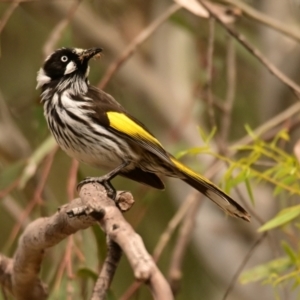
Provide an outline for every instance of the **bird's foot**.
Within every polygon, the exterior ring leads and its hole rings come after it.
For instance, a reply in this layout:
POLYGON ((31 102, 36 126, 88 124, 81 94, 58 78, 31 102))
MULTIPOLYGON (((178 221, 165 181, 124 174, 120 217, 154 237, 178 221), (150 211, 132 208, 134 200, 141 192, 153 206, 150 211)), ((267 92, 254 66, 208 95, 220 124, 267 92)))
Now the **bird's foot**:
POLYGON ((116 200, 116 195, 117 195, 116 191, 110 182, 119 172, 129 164, 129 162, 125 161, 114 169, 105 175, 100 177, 88 177, 86 178, 77 185, 77 191, 80 191, 83 186, 84 185, 90 183, 98 183, 104 186, 106 190, 107 194, 108 197, 114 200, 116 200))
POLYGON ((99 177, 88 177, 78 183, 77 187, 77 191, 79 192, 83 186, 89 183, 98 183, 104 186, 106 190, 107 194, 108 197, 114 200, 116 200, 116 195, 117 195, 116 191, 110 182, 110 178, 106 175, 99 177))

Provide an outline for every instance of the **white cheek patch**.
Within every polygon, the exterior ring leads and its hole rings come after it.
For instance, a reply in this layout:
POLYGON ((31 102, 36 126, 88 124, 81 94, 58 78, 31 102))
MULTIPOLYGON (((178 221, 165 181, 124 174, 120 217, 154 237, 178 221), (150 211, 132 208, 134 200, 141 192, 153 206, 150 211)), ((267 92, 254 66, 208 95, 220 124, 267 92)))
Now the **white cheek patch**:
POLYGON ((67 65, 65 70, 64 75, 69 74, 73 72, 77 69, 76 64, 72 61, 70 61, 67 65))
POLYGON ((45 84, 49 83, 51 80, 51 78, 45 74, 44 70, 43 69, 42 67, 39 71, 38 70, 36 81, 37 79, 37 84, 36 89, 40 88, 41 87, 45 84))

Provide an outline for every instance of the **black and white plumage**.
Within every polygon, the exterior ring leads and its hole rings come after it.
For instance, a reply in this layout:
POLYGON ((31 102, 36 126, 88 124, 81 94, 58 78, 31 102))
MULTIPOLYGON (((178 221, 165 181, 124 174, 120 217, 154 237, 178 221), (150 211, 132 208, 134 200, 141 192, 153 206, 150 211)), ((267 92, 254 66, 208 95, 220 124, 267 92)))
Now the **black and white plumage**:
MULTIPOLYGON (((44 112, 49 128, 59 145, 68 155, 93 166, 106 168, 112 170, 104 179, 108 181, 116 175, 120 175, 162 190, 165 186, 158 175, 164 175, 181 179, 191 185, 209 198, 228 214, 249 221, 251 217, 239 204, 204 177, 194 172, 175 159, 172 155, 167 152, 160 143, 141 122, 132 116, 110 95, 90 85, 88 80, 89 68, 88 63, 91 58, 99 55, 101 48, 82 49, 74 48, 61 48, 52 53, 45 61, 43 67, 39 70, 37 78, 37 87, 42 89, 41 100, 44 106, 44 112)), ((80 185, 93 181, 103 181, 103 178, 89 178, 80 183, 80 185)))

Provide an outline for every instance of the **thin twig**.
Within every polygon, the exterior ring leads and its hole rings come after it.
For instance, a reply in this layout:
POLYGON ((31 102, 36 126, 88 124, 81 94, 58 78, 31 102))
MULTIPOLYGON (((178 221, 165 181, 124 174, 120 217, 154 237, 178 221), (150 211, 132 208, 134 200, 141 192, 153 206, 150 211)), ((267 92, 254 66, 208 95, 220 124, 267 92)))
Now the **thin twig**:
POLYGON ((69 201, 70 201, 73 199, 74 199, 77 179, 77 175, 79 164, 79 162, 75 159, 73 159, 72 162, 69 172, 67 186, 67 193, 69 201))
POLYGON ((212 89, 213 71, 213 61, 214 49, 215 27, 215 22, 214 18, 210 17, 209 20, 209 37, 208 41, 207 60, 207 73, 206 90, 208 106, 208 111, 209 119, 211 127, 212 128, 216 127, 216 123, 214 110, 213 101, 212 89))
POLYGON ((227 89, 225 101, 223 108, 224 108, 222 115, 221 125, 220 129, 221 145, 222 145, 221 149, 223 153, 227 153, 226 147, 227 149, 228 144, 227 140, 229 135, 231 122, 232 110, 234 102, 235 97, 236 85, 236 64, 235 47, 233 38, 230 36, 228 36, 227 43, 226 69, 227 73, 226 80, 227 78, 227 89))
POLYGON ((98 86, 101 90, 105 87, 112 77, 125 61, 133 54, 137 47, 149 38, 167 19, 181 8, 181 6, 177 4, 172 4, 158 17, 143 30, 129 45, 125 48, 121 54, 110 66, 104 75, 98 86))
POLYGON ((252 254, 258 245, 264 240, 267 235, 265 232, 262 236, 261 235, 249 250, 239 267, 232 278, 230 283, 222 299, 222 300, 226 300, 227 298, 227 297, 233 288, 241 272, 250 258, 251 258, 252 254))
POLYGON ((188 212, 190 207, 194 201, 194 199, 198 194, 198 192, 193 192, 188 195, 186 199, 181 205, 178 209, 176 213, 169 222, 166 229, 164 231, 161 235, 159 239, 153 252, 153 259, 157 262, 170 239, 173 233, 188 212))
POLYGON ((173 250, 172 256, 170 261, 169 276, 169 280, 172 291, 174 295, 178 294, 180 287, 180 283, 182 276, 181 268, 182 268, 183 259, 185 258, 185 254, 195 228, 196 218, 200 207, 203 201, 199 201, 197 192, 194 192, 193 202, 192 202, 181 226, 176 244, 173 250))
POLYGON ((243 14, 243 15, 247 16, 252 19, 277 31, 283 34, 285 38, 286 37, 289 37, 296 41, 296 42, 300 42, 300 36, 299 29, 297 30, 291 29, 291 25, 289 24, 284 23, 269 16, 260 12, 252 7, 246 4, 245 1, 233 0, 221 0, 221 1, 235 6, 242 10, 243 14))
MULTIPOLYGON (((265 122, 265 123, 253 130, 253 133, 257 136, 261 136, 261 135, 266 133, 293 116, 299 113, 300 111, 300 103, 298 102, 297 102, 286 109, 269 120, 265 122)), ((252 142, 253 138, 247 134, 243 137, 232 144, 233 149, 235 146, 242 145, 246 145, 252 142)), ((233 150, 231 150, 235 153, 237 151, 233 150)))
MULTIPOLYGON (((191 204, 192 204, 194 196, 194 192, 189 194, 178 209, 176 213, 169 222, 166 229, 164 231, 161 235, 157 243, 152 255, 154 261, 157 262, 159 259, 163 251, 170 240, 175 230, 178 226, 188 211, 191 204)), ((120 298, 120 300, 126 300, 131 299, 131 298, 137 290, 141 287, 142 283, 140 282, 135 281, 130 285, 120 298)))
POLYGON ((244 36, 233 29, 223 22, 221 18, 214 12, 210 8, 203 0, 196 0, 209 12, 212 17, 216 19, 218 23, 222 25, 222 27, 242 45, 257 59, 277 78, 283 83, 290 88, 299 100, 300 94, 300 86, 284 74, 272 63, 256 48, 251 45, 244 36))
POLYGON ((67 27, 75 14, 82 0, 78 0, 74 2, 65 18, 58 23, 53 29, 50 34, 43 47, 43 53, 44 57, 47 57, 53 51, 63 32, 67 27))
POLYGON ((3 16, 0 22, 0 34, 1 34, 6 24, 13 13, 14 11, 18 6, 21 1, 19 0, 14 0, 8 8, 3 15, 3 16))
POLYGON ((34 194, 33 198, 33 202, 34 202, 41 205, 42 204, 42 200, 41 196, 45 186, 47 180, 53 163, 54 157, 58 149, 58 145, 57 144, 47 157, 45 161, 45 164, 41 174, 40 179, 34 194))
POLYGON ((15 189, 18 187, 20 180, 20 178, 15 179, 8 187, 7 185, 7 187, 0 191, 0 199, 4 198, 5 197, 15 189))
POLYGON ((35 206, 42 203, 41 198, 41 194, 43 190, 50 172, 57 149, 58 151, 58 146, 56 146, 50 153, 47 157, 42 171, 41 174, 41 178, 40 180, 37 188, 32 199, 28 204, 25 209, 20 216, 19 220, 18 221, 13 228, 9 238, 8 241, 9 244, 12 244, 21 228, 22 224, 27 217, 35 206))

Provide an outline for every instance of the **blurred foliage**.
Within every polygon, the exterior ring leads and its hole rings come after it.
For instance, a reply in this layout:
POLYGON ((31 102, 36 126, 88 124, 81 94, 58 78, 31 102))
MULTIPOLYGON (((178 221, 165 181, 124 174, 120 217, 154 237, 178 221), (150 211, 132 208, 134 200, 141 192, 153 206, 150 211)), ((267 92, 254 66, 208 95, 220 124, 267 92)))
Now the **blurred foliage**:
MULTIPOLYGON (((279 196, 285 200, 290 199, 294 195, 300 195, 300 167, 299 162, 294 155, 287 152, 282 149, 282 143, 288 142, 290 138, 288 132, 284 129, 278 132, 274 138, 267 142, 256 135, 249 126, 245 126, 247 131, 252 140, 251 144, 247 145, 238 145, 230 149, 236 152, 239 159, 234 160, 228 156, 223 156, 213 151, 210 142, 216 133, 215 127, 208 135, 201 129, 200 133, 205 145, 201 147, 196 147, 179 153, 178 158, 185 155, 206 154, 211 155, 227 163, 228 168, 224 175, 222 180, 225 185, 225 189, 229 194, 232 189, 244 184, 248 192, 248 195, 255 206, 255 201, 252 190, 258 184, 263 182, 270 183, 274 188, 273 192, 274 196, 279 196)), ((276 288, 280 283, 295 288, 300 286, 300 245, 299 240, 294 241, 293 247, 284 240, 282 240, 282 247, 285 255, 253 268, 243 273, 240 278, 241 283, 245 284, 257 281, 261 281, 265 284, 270 284, 276 288)), ((300 208, 299 204, 293 205, 286 208, 286 200, 283 206, 275 216, 258 229, 259 232, 263 232, 278 228, 287 234, 291 234, 296 237, 300 235, 300 226, 299 222, 300 208)))
MULTIPOLYGON (((299 122, 288 119, 280 125, 270 129, 271 137, 256 135, 254 128, 267 120, 261 118, 261 109, 267 99, 261 97, 262 81, 261 66, 243 47, 236 43, 236 81, 235 100, 230 116, 231 120, 226 155, 217 149, 223 115, 228 112, 224 108, 228 86, 227 74, 228 64, 226 60, 228 36, 220 27, 216 26, 214 49, 212 90, 214 95, 216 126, 211 128, 207 111, 206 91, 208 74, 207 67, 208 22, 182 9, 175 14, 145 42, 137 50, 112 79, 105 89, 158 136, 172 153, 178 153, 177 157, 199 154, 201 162, 194 169, 202 173, 207 165, 206 156, 226 163, 227 169, 222 175, 221 183, 227 193, 245 186, 250 205, 255 209, 264 199, 256 196, 260 188, 273 188, 272 201, 279 208, 273 217, 259 226, 259 232, 273 232, 282 250, 273 260, 268 253, 268 261, 244 272, 240 278, 241 283, 261 282, 277 289, 282 286, 288 286, 291 292, 299 286, 299 216, 300 212, 299 199, 299 163, 291 152, 293 135, 298 139, 297 129, 299 122), (250 143, 229 145, 245 135, 245 127, 247 135, 252 138, 250 143), (166 109, 159 105, 166 101, 166 109)), ((4 143, 0 138, 0 217, 1 221, 0 252, 11 257, 17 247, 17 240, 25 226, 34 219, 51 215, 68 200, 68 186, 72 162, 61 150, 55 151, 55 144, 48 131, 39 100, 39 91, 35 90, 35 78, 45 56, 43 48, 58 24, 67 18, 74 1, 23 1, 13 12, 1 33, 0 88, 3 95, 0 99, 8 108, 10 120, 27 143, 23 142, 0 115, 0 137, 7 136, 4 143), (7 152, 3 144, 17 148, 17 155, 7 152), (36 195, 44 175, 47 179, 40 194, 36 195), (10 139, 19 145, 10 144, 10 139), (47 171, 49 162, 52 167, 47 171)), ((100 62, 91 62, 90 81, 96 85, 110 65, 133 39, 172 2, 166 1, 81 0, 79 8, 53 46, 74 46, 84 48, 101 45, 104 49, 104 55, 100 62)), ((105 237, 97 226, 74 235, 74 236, 47 251, 41 272, 43 280, 49 284, 51 299, 89 299, 95 279, 106 252, 105 237), (71 249, 69 257, 66 249, 71 249)), ((138 201, 125 216, 142 238, 151 254, 159 238, 176 212, 176 207, 172 201, 180 189, 187 195, 187 190, 176 181, 176 185, 168 184, 165 192, 157 192, 119 177, 114 183, 119 189, 131 190, 138 201)), ((196 243, 189 246, 185 254, 182 269, 183 276, 180 291, 176 299, 199 299, 199 294, 204 299, 216 299, 227 287, 229 279, 224 283, 222 268, 210 269, 208 257, 215 254, 214 250, 218 249, 218 258, 229 261, 232 257, 227 257, 222 245, 216 242, 209 253, 201 253, 196 243)), ((110 299, 118 299, 134 281, 132 271, 126 259, 122 259, 111 287, 110 299)), ((253 222, 247 229, 234 220, 228 220, 232 231, 239 231, 239 238, 230 238, 230 244, 241 244, 246 241, 248 248, 256 236, 257 223, 253 222)), ((242 16, 234 25, 255 45, 261 46, 260 36, 262 29, 257 23, 242 16)), ((158 262, 159 267, 166 275, 178 235, 176 230, 158 262)), ((272 106, 286 107, 292 96, 284 86, 278 93, 278 100, 272 98, 272 106)), ((78 180, 86 176, 98 176, 100 171, 81 164, 77 174, 78 180)), ((149 291, 144 286, 133 299, 151 299, 149 291)), ((0 1, 0 16, 4 16, 10 6, 11 1, 0 1)), ((242 293, 246 300, 252 300, 258 284, 251 293, 242 293)), ((246 1, 259 10, 263 1, 246 1)), ((274 50, 277 57, 281 42, 277 42, 274 50)), ((278 85, 277 81, 273 86, 266 86, 265 89, 274 90, 278 85)), ((269 217, 265 212, 255 212, 263 215, 263 221, 269 217)), ((218 227, 210 232, 217 238, 218 227)), ((284 56, 283 66, 287 65, 288 54, 284 56)), ((235 259, 234 270, 238 267, 239 261, 235 259)), ((238 294, 234 299, 241 299, 238 294)))

